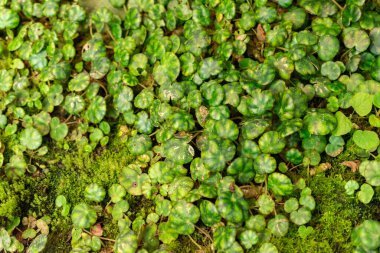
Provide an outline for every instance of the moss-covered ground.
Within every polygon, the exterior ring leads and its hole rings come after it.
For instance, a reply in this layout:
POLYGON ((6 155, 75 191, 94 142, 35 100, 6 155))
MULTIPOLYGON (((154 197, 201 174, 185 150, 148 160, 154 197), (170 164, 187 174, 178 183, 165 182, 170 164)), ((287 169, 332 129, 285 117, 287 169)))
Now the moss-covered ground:
MULTIPOLYGON (((55 198, 62 193, 73 206, 83 200, 83 190, 90 183, 95 182, 107 188, 118 181, 118 173, 133 160, 128 154, 123 136, 118 136, 112 138, 107 148, 100 148, 92 154, 83 153, 73 150, 64 150, 59 148, 51 149, 48 157, 43 160, 33 157, 31 161, 39 166, 38 172, 18 180, 0 182, 0 212, 11 215, 24 216, 33 214, 38 217, 48 214, 52 219, 50 239, 45 252, 70 252, 70 234, 71 226, 69 218, 64 218, 55 210, 55 198)), ((353 247, 350 243, 350 237, 352 229, 363 220, 378 217, 380 213, 379 200, 375 199, 368 205, 361 204, 356 198, 346 195, 344 187, 346 181, 353 178, 360 181, 360 175, 340 163, 344 161, 351 161, 356 159, 348 144, 346 150, 336 158, 326 158, 324 162, 330 162, 333 168, 313 176, 307 176, 307 169, 298 169, 297 174, 305 176, 315 198, 317 205, 313 213, 313 220, 307 225, 313 227, 313 231, 305 237, 298 231, 298 227, 291 225, 289 232, 285 237, 271 239, 281 252, 332 252, 336 253, 352 252, 353 247)), ((200 228, 190 237, 184 236, 167 247, 174 252, 194 252, 202 249, 204 253, 209 251, 211 242, 204 233, 211 233, 200 228)), ((131 207, 129 213, 129 217, 135 217, 139 215, 146 216, 153 207, 153 202, 132 196, 129 200, 131 207)), ((117 225, 104 213, 102 221, 105 237, 114 238, 117 233, 117 225)))

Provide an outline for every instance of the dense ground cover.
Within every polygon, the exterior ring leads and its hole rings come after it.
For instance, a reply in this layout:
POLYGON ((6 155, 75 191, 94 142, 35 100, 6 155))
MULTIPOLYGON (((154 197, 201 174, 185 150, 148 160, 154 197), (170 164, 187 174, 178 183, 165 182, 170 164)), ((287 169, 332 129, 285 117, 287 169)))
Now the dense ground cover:
POLYGON ((308 0, 290 1, 197 0, 191 1, 163 0, 122 0, 73 2, 54 0, 0 0, 0 244, 0 250, 7 252, 260 252, 377 252, 380 246, 379 199, 380 173, 379 148, 380 105, 380 5, 378 1, 351 0, 343 1, 308 0))

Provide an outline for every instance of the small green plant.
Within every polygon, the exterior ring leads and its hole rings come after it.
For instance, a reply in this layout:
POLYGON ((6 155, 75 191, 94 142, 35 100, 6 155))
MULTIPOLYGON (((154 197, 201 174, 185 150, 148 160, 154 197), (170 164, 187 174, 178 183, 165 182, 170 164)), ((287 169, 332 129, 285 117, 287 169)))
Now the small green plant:
MULTIPOLYGON (((16 224, 17 215, 28 213, 32 217, 43 216, 35 213, 52 214, 57 221, 54 228, 70 223, 72 252, 95 252, 111 250, 115 252, 169 252, 172 244, 188 240, 201 251, 240 252, 247 250, 262 252, 277 252, 282 250, 271 243, 291 232, 305 240, 313 235, 313 213, 317 209, 316 198, 310 187, 310 176, 325 172, 333 166, 325 160, 338 158, 348 150, 361 159, 359 174, 346 177, 345 191, 352 200, 366 204, 378 199, 376 187, 380 185, 379 177, 380 75, 380 19, 378 2, 358 0, 337 1, 309 0, 248 1, 234 0, 111 0, 90 12, 76 2, 54 0, 34 1, 0 0, 0 139, 0 215, 8 218, 1 225, 12 224, 12 229, 0 229, 0 250, 11 251, 41 252, 48 242, 49 222, 45 216, 35 221, 26 220, 22 225, 16 224), (120 140, 120 151, 129 159, 114 164, 100 163, 108 168, 90 170, 84 156, 95 158, 110 147, 110 140, 120 140), (61 150, 66 152, 73 150, 82 155, 67 176, 59 168, 74 165, 55 158, 53 153, 61 150), (46 190, 44 183, 51 169, 55 171, 57 188, 46 190), (15 194, 23 191, 22 185, 50 193, 44 200, 42 194, 15 194), (65 178, 79 189, 64 190, 65 178), (17 240, 18 232, 27 243, 17 240), (29 205, 31 210, 19 210, 29 205), (41 201, 50 205, 42 207, 41 201)), ((352 241, 360 252, 369 252, 380 247, 366 237, 377 238, 378 230, 376 221, 365 221, 353 232, 352 241)))

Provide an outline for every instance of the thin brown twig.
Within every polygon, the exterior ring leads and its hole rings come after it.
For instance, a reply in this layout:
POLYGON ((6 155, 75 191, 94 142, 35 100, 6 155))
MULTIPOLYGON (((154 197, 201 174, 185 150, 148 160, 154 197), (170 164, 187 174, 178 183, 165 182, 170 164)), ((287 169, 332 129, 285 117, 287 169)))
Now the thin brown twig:
POLYGON ((342 11, 345 9, 335 0, 330 0, 342 11))
POLYGON ((189 234, 188 236, 189 238, 192 243, 195 244, 201 251, 203 249, 201 245, 199 245, 189 234))
MULTIPOLYGON (((115 244, 116 240, 104 237, 98 236, 97 236, 99 239, 107 241, 114 242, 115 244)), ((92 236, 96 236, 95 235, 91 233, 91 232, 84 229, 83 229, 85 233, 86 233, 92 236)))
POLYGON ((196 228, 203 234, 212 242, 213 242, 213 240, 209 234, 210 233, 208 233, 203 229, 195 225, 196 228))

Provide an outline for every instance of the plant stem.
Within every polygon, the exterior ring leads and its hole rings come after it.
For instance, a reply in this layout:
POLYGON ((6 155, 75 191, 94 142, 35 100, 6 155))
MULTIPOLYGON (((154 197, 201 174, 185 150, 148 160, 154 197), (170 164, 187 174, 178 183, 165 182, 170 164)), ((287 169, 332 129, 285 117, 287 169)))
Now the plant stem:
POLYGON ((335 0, 330 0, 342 11, 345 9, 335 0))
POLYGON ((196 245, 200 250, 202 250, 202 246, 197 243, 189 234, 188 236, 192 243, 196 245))

